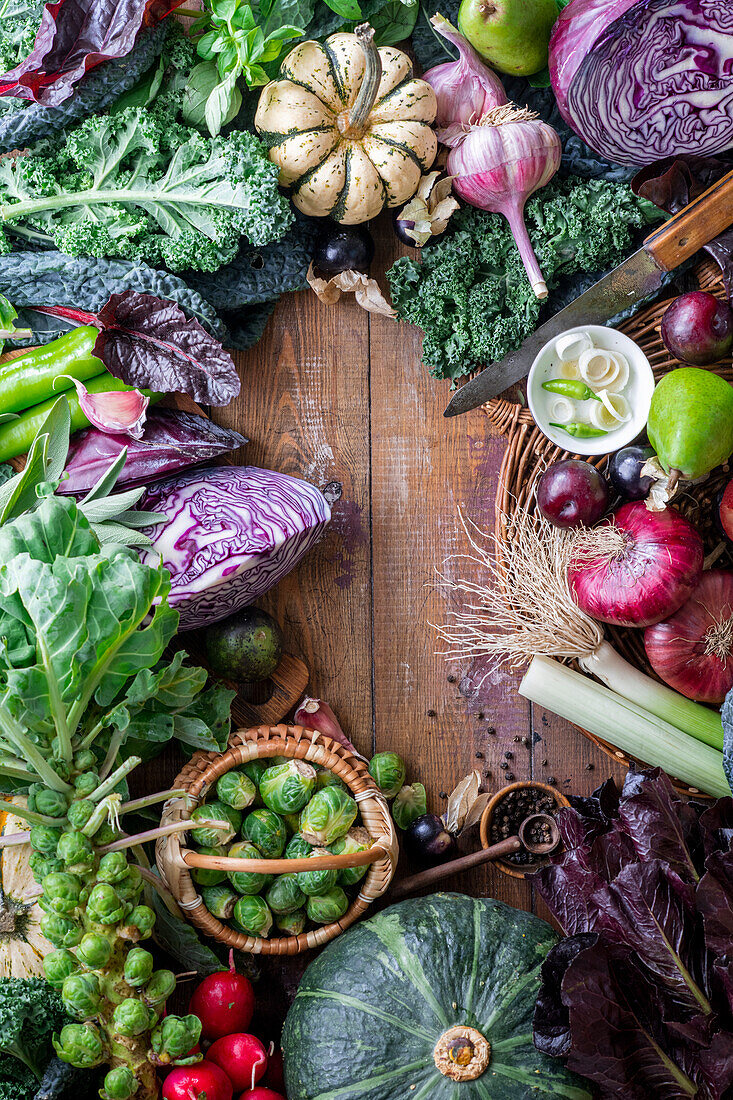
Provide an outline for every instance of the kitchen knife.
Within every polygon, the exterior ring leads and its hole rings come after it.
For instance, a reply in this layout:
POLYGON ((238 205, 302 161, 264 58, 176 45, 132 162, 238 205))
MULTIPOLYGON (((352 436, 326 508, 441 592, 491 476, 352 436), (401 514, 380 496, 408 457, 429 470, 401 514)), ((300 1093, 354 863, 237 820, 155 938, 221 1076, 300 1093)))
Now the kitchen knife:
POLYGON ((733 223, 733 170, 695 200, 668 220, 646 239, 642 247, 541 326, 516 349, 499 362, 490 365, 455 392, 443 416, 452 417, 478 407, 526 375, 539 351, 553 337, 579 325, 602 324, 659 289, 665 273, 673 270, 733 223))

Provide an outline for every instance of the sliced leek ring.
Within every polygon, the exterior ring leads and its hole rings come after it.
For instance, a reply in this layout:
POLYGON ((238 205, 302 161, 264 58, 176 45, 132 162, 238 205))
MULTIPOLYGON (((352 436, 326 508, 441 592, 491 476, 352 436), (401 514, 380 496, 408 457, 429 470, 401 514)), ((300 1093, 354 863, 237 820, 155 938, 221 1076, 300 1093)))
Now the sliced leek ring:
POLYGON ((577 360, 566 361, 560 360, 555 372, 555 376, 563 379, 576 380, 580 379, 580 373, 577 360))
POLYGON ((557 423, 564 424, 569 423, 573 420, 575 411, 572 401, 564 396, 555 396, 549 404, 549 415, 551 420, 557 423))
POLYGON ((592 348, 582 352, 579 357, 578 364, 581 377, 589 387, 597 391, 612 384, 620 372, 621 368, 619 363, 612 354, 604 349, 592 348))
POLYGON ((615 378, 610 382, 606 384, 605 388, 608 392, 621 393, 629 381, 630 372, 630 368, 628 360, 624 354, 618 351, 614 351, 609 353, 616 362, 618 367, 618 372, 615 378))
POLYGON ((593 349, 593 344, 590 335, 586 332, 578 332, 574 333, 565 333, 558 337, 555 343, 555 351, 558 357, 561 362, 573 362, 578 360, 582 352, 593 349))
POLYGON ((632 418, 628 401, 619 393, 609 393, 606 389, 599 391, 600 402, 593 402, 590 412, 590 418, 593 426, 606 431, 613 431, 632 418))

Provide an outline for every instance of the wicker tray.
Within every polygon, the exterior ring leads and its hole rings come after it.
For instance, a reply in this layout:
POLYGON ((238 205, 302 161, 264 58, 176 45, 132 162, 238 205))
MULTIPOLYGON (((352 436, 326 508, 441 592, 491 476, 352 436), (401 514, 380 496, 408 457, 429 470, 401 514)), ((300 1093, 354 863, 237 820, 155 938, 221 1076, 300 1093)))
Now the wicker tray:
MULTIPOLYGON (((511 542, 514 514, 519 508, 534 507, 534 492, 537 480, 546 466, 562 458, 580 457, 553 444, 537 427, 527 406, 500 396, 486 404, 482 410, 495 430, 507 436, 508 444, 501 466, 495 504, 495 523, 498 564, 502 567, 502 550, 511 542)), ((711 503, 730 475, 726 464, 692 494, 686 493, 673 502, 702 532, 707 554, 720 554, 716 564, 733 568, 733 559, 727 546, 721 551, 721 536, 713 526, 711 503)), ((664 347, 659 332, 660 319, 671 300, 671 296, 645 309, 617 327, 641 346, 652 365, 656 379, 679 364, 664 347)), ((616 649, 635 665, 650 675, 654 675, 646 659, 643 642, 643 631, 608 626, 607 631, 616 649)), ((704 261, 693 271, 699 288, 726 298, 720 269, 711 261, 704 261)), ((580 731, 613 759, 628 766, 630 758, 614 746, 584 730, 580 731)), ((733 358, 729 357, 711 369, 729 382, 733 382, 733 358)), ((601 470, 607 465, 608 454, 588 459, 601 470)), ((680 790, 700 795, 696 789, 676 784, 680 790)))
POLYGON ((211 914, 205 906, 190 875, 190 866, 219 867, 223 869, 282 873, 313 869, 313 860, 297 859, 263 860, 224 859, 202 855, 186 848, 184 832, 159 839, 156 844, 156 861, 162 877, 188 918, 206 934, 230 947, 259 954, 293 955, 328 942, 356 921, 388 887, 395 870, 399 853, 398 841, 386 801, 378 790, 364 763, 345 748, 324 735, 298 726, 277 725, 254 728, 237 732, 230 739, 228 751, 222 754, 198 752, 192 757, 174 782, 173 788, 186 790, 187 797, 174 799, 165 804, 162 825, 186 819, 195 805, 202 801, 222 774, 252 759, 276 756, 287 756, 329 768, 348 786, 358 803, 362 820, 373 841, 372 847, 363 853, 318 858, 323 869, 339 869, 369 864, 369 870, 349 908, 340 920, 294 936, 264 938, 249 936, 224 924, 211 914))

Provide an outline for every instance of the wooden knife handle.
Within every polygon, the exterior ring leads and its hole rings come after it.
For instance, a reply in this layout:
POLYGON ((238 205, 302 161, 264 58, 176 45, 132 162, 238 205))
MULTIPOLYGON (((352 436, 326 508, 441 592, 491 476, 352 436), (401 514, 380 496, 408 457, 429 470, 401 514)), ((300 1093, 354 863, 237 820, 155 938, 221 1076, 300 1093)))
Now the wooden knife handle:
POLYGON ((733 224, 733 170, 713 185, 695 200, 672 217, 646 239, 644 247, 652 256, 659 267, 666 271, 672 271, 702 247, 733 224))

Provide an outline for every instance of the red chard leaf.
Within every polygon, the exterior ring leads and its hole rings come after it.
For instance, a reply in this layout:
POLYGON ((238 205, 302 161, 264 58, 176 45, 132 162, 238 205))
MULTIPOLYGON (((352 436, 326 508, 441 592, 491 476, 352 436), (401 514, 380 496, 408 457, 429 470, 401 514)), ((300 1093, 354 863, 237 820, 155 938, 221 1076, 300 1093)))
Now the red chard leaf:
POLYGON ((93 0, 58 0, 46 4, 32 51, 18 66, 0 76, 0 95, 30 100, 46 106, 57 106, 72 96, 75 85, 87 72, 106 60, 125 57, 129 54, 142 27, 154 25, 180 4, 183 0, 93 0))
POLYGON ((189 394, 197 403, 217 406, 226 405, 240 392, 241 384, 232 358, 219 341, 210 335, 197 320, 189 319, 175 302, 131 290, 113 294, 97 314, 65 307, 38 307, 38 312, 64 317, 79 324, 91 324, 101 329, 92 353, 102 360, 110 373, 132 386, 159 392, 176 392, 189 394))

